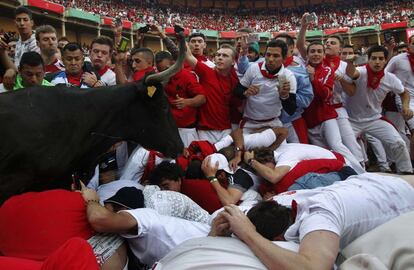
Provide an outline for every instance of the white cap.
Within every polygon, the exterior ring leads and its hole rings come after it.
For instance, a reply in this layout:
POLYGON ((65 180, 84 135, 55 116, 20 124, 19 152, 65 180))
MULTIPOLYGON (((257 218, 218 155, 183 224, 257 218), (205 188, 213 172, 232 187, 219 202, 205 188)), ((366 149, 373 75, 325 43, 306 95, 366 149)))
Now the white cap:
POLYGON ((226 158, 223 154, 216 153, 208 156, 205 158, 210 158, 210 165, 214 167, 217 161, 219 162, 219 166, 218 168, 219 170, 223 170, 230 174, 233 174, 233 171, 230 169, 229 164, 226 158))

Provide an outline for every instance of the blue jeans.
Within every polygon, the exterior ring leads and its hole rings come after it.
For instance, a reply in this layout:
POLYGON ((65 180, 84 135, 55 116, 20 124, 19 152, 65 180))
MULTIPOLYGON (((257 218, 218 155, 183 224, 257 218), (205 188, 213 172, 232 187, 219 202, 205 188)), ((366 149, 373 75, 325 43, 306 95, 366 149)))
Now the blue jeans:
POLYGON ((311 189, 324 186, 328 186, 332 184, 337 181, 341 181, 342 180, 338 173, 336 172, 333 172, 324 174, 313 173, 309 173, 297 179, 294 184, 289 187, 288 190, 292 190, 311 189))

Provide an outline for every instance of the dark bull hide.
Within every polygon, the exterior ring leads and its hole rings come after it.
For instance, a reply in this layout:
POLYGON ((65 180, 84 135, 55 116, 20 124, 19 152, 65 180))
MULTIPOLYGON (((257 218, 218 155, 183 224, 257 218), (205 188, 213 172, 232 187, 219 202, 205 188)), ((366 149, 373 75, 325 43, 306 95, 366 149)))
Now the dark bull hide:
POLYGON ((160 81, 167 80, 181 68, 185 53, 185 42, 182 36, 180 47, 180 56, 175 65, 163 73, 148 76, 144 81, 111 87, 103 87, 97 90, 84 90, 62 87, 33 87, 0 95, 0 205, 10 196, 28 191, 44 190, 56 187, 70 187, 71 175, 75 172, 91 172, 96 165, 98 157, 104 153, 115 143, 122 140, 133 141, 147 148, 158 150, 168 156, 175 157, 184 149, 160 81))

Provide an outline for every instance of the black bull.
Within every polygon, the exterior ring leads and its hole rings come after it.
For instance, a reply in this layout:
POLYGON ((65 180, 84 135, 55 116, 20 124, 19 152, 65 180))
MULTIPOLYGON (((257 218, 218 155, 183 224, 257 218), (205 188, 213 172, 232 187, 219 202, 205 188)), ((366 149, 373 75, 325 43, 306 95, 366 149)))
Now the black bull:
MULTIPOLYGON (((115 143, 123 140, 136 142, 147 148, 157 150, 172 158, 183 152, 183 145, 161 84, 147 78, 147 80, 124 85, 87 90, 63 87, 34 87, 0 95, 0 206, 8 197, 28 191, 36 191, 59 187, 70 187, 71 175, 76 172, 92 172, 97 163, 98 157, 104 153, 115 143)), ((185 46, 181 46, 180 56, 175 66, 180 68, 185 52, 185 46)))

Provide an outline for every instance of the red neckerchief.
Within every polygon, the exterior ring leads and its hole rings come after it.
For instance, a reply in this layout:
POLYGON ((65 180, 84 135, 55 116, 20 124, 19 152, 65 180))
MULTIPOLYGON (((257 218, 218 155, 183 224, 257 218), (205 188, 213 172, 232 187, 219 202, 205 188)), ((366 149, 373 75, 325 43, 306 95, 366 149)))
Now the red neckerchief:
POLYGON ((292 64, 293 60, 293 56, 290 56, 286 58, 283 65, 286 67, 290 66, 292 64))
POLYGON ((270 79, 274 79, 278 78, 278 73, 274 74, 270 74, 267 70, 266 67, 262 68, 264 63, 266 62, 262 62, 258 64, 259 66, 259 68, 261 72, 264 77, 270 79))
POLYGON ((148 67, 148 68, 143 70, 139 70, 135 72, 134 72, 133 76, 133 80, 136 81, 140 81, 146 74, 151 72, 155 70, 154 69, 153 67, 148 67))
POLYGON ((149 150, 149 155, 147 163, 142 176, 139 182, 141 183, 149 177, 149 175, 151 172, 155 167, 156 157, 163 158, 164 156, 160 153, 156 151, 152 150, 149 150))
POLYGON ((82 74, 81 72, 78 76, 74 76, 67 74, 66 73, 67 79, 67 81, 72 85, 80 87, 81 85, 81 80, 82 74))
POLYGON ((109 68, 109 66, 105 66, 105 67, 98 71, 97 72, 100 76, 101 77, 106 73, 109 68))
POLYGON ((199 55, 194 57, 199 61, 205 62, 208 61, 207 57, 204 55, 199 55))
POLYGON ((369 64, 366 64, 367 73, 368 77, 367 82, 367 86, 373 89, 374 90, 378 88, 381 80, 384 75, 384 69, 379 72, 375 72, 370 68, 369 64))
POLYGON ((338 56, 325 55, 324 62, 325 65, 329 66, 332 70, 334 73, 337 70, 340 64, 340 57, 338 56))
POLYGON ((414 54, 413 54, 409 52, 408 51, 407 56, 412 70, 414 73, 414 54))

